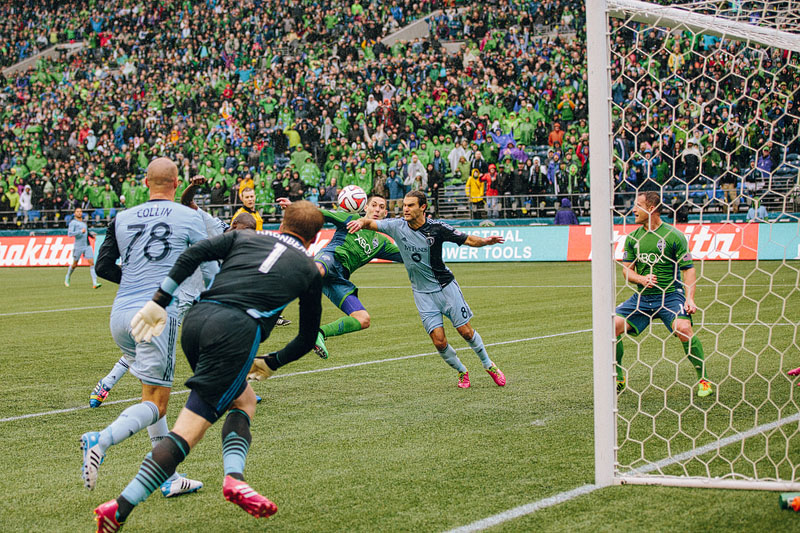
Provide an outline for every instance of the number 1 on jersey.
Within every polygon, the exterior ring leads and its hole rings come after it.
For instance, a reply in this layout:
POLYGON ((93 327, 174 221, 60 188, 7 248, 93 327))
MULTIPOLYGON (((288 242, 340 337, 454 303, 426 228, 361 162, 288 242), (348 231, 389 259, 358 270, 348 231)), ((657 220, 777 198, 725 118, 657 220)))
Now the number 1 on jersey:
POLYGON ((277 261, 281 255, 285 252, 286 248, 284 244, 277 243, 273 249, 270 253, 265 259, 260 266, 258 270, 263 273, 267 274, 277 261))

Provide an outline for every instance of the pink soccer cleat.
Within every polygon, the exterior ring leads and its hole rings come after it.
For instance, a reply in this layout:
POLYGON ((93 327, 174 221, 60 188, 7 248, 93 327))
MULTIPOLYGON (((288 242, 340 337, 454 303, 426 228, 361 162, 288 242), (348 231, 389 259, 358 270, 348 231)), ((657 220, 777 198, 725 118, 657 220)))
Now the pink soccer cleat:
POLYGON ((506 382, 505 376, 501 370, 495 365, 494 365, 487 369, 486 370, 487 372, 498 386, 505 386, 506 382))
POLYGON ((466 371, 464 372, 459 372, 458 385, 459 388, 469 388, 471 384, 469 378, 468 372, 466 371))
MULTIPOLYGON (((791 376, 795 376, 800 375, 800 367, 787 371, 787 375, 791 376)), ((800 381, 798 381, 797 386, 800 386, 800 381)))
POLYGON ((120 523, 117 519, 116 515, 118 508, 118 504, 115 499, 104 503, 99 506, 94 510, 95 518, 97 525, 97 533, 114 533, 120 530, 124 524, 124 522, 120 523))
POLYGON ((246 482, 238 480, 230 476, 226 476, 224 481, 223 490, 223 494, 226 500, 234 503, 253 516, 258 518, 263 517, 269 517, 277 512, 277 505, 252 489, 246 482))

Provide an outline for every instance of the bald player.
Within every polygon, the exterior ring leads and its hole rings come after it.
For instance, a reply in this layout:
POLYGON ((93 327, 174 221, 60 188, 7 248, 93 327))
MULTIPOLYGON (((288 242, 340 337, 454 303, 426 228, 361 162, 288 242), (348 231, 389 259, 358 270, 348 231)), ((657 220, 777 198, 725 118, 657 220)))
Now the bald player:
MULTIPOLYGON (((125 409, 118 418, 103 430, 84 433, 80 439, 83 456, 82 478, 87 489, 94 490, 99 468, 108 449, 147 427, 153 447, 169 433, 165 416, 174 374, 178 321, 178 308, 174 303, 167 308, 167 324, 163 332, 146 342, 136 342, 131 332, 130 323, 136 313, 151 297, 182 252, 190 246, 208 237, 204 222, 198 212, 172 201, 178 184, 178 168, 169 158, 157 158, 148 165, 145 181, 150 193, 150 201, 119 213, 110 223, 105 240, 98 253, 96 269, 99 276, 120 285, 111 310, 110 325, 112 336, 130 364, 129 372, 142 382, 142 402, 125 409)), ((201 482, 173 475, 160 486, 165 497, 197 491, 202 486, 201 482)), ((212 280, 213 272, 210 268, 204 272, 205 282, 212 280)))

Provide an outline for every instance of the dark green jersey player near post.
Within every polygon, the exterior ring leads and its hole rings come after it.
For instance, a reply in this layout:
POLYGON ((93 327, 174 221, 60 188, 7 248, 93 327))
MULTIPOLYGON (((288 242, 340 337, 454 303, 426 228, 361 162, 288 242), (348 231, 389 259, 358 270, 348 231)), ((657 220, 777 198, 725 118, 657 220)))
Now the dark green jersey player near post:
MULTIPOLYGON (((315 255, 315 262, 323 280, 323 292, 346 316, 321 326, 314 350, 322 359, 327 359, 328 353, 325 343, 326 338, 354 332, 368 328, 370 324, 370 316, 358 297, 358 289, 349 279, 352 272, 376 258, 397 262, 402 261, 398 248, 389 238, 382 234, 371 230, 362 230, 354 234, 348 233, 346 223, 360 216, 344 211, 332 211, 320 209, 326 223, 331 223, 337 228, 329 244, 315 255)), ((387 203, 385 198, 378 194, 369 196, 363 217, 374 220, 383 220, 387 215, 387 203)), ((278 203, 284 208, 291 203, 285 198, 278 198, 278 203)))
POLYGON ((634 208, 636 223, 643 225, 626 237, 623 261, 623 272, 626 280, 638 285, 637 292, 616 308, 615 324, 616 344, 617 391, 622 392, 626 386, 625 372, 621 365, 623 356, 622 333, 626 332, 635 336, 641 333, 654 318, 660 318, 668 330, 679 339, 689 360, 694 367, 699 381, 697 395, 704 398, 713 392, 712 384, 706 379, 703 348, 699 338, 693 334, 691 315, 698 311, 694 300, 696 275, 686 237, 674 227, 661 221, 660 214, 661 199, 658 192, 648 191, 637 196, 634 208))

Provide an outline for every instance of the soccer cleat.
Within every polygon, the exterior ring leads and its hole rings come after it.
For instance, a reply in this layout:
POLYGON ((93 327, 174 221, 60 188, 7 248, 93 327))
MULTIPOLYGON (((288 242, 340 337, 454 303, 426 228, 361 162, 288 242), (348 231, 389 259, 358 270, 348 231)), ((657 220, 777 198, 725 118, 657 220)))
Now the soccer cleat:
POLYGON ((115 499, 106 502, 97 507, 94 511, 95 517, 97 524, 97 533, 113 533, 119 531, 125 523, 123 522, 119 522, 117 518, 118 503, 115 499))
POLYGON ((65 279, 64 283, 65 287, 69 288, 70 286, 70 281, 69 279, 65 279))
POLYGON ((100 432, 87 432, 81 436, 80 440, 83 457, 82 475, 85 487, 89 490, 93 490, 95 486, 97 478, 99 466, 103 462, 105 455, 99 444, 100 432))
POLYGON ((471 384, 470 383, 469 376, 467 371, 463 372, 459 372, 458 385, 459 388, 469 388, 471 384))
POLYGON ((291 320, 286 319, 282 316, 279 316, 277 321, 276 322, 276 326, 286 326, 291 324, 291 320))
POLYGON ((195 492, 203 487, 203 482, 186 478, 183 474, 179 474, 175 479, 169 479, 162 484, 160 488, 163 496, 166 497, 172 497, 195 492))
POLYGON ((103 285, 99 282, 98 282, 92 286, 94 287, 92 288, 97 289, 99 288, 103 285))
POLYGON ((503 373, 496 365, 492 365, 489 369, 485 369, 487 372, 498 386, 505 386, 506 382, 505 377, 503 373))
POLYGON ((616 386, 617 394, 621 393, 625 390, 626 386, 626 378, 623 377, 620 381, 618 378, 616 382, 616 386))
POLYGON ((319 331, 313 350, 320 358, 324 359, 328 359, 329 355, 328 351, 324 342, 325 338, 322 332, 319 331))
POLYGON ((261 403, 262 399, 263 399, 260 395, 256 395, 256 398, 257 404, 261 403))
POLYGON ((226 476, 224 480, 223 490, 223 494, 226 500, 234 503, 253 516, 258 518, 263 517, 269 517, 277 512, 277 505, 252 489, 246 482, 238 480, 230 476, 226 476))
POLYGON ((89 401, 90 408, 96 408, 101 406, 104 401, 107 397, 110 389, 105 387, 101 380, 97 384, 90 396, 90 403, 89 401))
POLYGON ((704 397, 708 396, 713 392, 713 388, 710 382, 704 379, 702 379, 699 381, 697 393, 698 397, 704 397))

